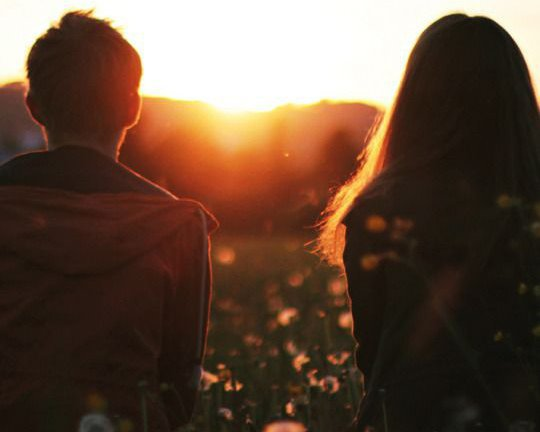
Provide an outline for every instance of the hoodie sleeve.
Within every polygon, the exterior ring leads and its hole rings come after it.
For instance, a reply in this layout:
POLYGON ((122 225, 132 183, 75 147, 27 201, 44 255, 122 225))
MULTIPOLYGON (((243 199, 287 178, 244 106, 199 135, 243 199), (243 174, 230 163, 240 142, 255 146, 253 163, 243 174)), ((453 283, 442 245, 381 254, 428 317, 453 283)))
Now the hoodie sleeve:
POLYGON ((162 383, 162 398, 172 430, 190 421, 193 410, 200 380, 207 335, 212 279, 209 255, 210 249, 209 234, 217 226, 213 217, 201 209, 196 209, 188 222, 184 224, 177 234, 175 245, 174 260, 171 264, 173 286, 169 298, 165 298, 162 347, 158 365, 160 382, 162 383))

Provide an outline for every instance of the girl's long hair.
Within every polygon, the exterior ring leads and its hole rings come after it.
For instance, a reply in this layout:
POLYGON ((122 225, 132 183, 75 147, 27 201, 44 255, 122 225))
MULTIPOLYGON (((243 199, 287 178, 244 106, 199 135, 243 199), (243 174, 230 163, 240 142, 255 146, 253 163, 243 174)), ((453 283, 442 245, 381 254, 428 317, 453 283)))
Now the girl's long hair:
POLYGON ((495 199, 496 195, 504 193, 537 200, 540 195, 540 116, 536 97, 526 63, 520 50, 513 39, 500 25, 487 17, 471 17, 461 14, 452 14, 437 20, 422 33, 411 53, 393 106, 386 114, 359 157, 359 168, 334 196, 323 213, 317 245, 318 252, 331 264, 340 265, 344 242, 344 228, 342 221, 357 200, 369 190, 376 190, 390 181, 405 181, 416 172, 427 169, 436 172, 458 171, 488 199, 495 199))

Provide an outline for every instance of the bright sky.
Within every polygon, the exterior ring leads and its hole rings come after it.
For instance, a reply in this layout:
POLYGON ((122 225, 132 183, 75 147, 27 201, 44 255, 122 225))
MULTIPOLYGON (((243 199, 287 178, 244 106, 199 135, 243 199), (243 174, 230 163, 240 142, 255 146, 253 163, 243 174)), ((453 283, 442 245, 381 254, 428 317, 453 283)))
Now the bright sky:
POLYGON ((284 103, 309 103, 324 99, 373 101, 384 105, 390 102, 397 86, 408 54, 420 32, 433 20, 449 12, 462 11, 471 14, 484 14, 500 22, 514 37, 524 52, 538 89, 540 84, 540 0, 163 0, 0 0, 0 82, 23 78, 25 57, 34 40, 67 10, 94 8, 98 17, 110 17, 142 55, 144 69, 142 89, 145 94, 190 100, 201 100, 225 109, 238 110, 268 109, 284 103))

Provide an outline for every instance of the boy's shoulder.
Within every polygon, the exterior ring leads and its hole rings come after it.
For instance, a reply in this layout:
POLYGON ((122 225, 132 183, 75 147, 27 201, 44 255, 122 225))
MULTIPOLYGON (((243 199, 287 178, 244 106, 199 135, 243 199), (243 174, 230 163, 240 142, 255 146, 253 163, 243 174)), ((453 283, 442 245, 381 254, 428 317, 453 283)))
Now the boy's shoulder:
POLYGON ((133 192, 176 199, 175 195, 132 170, 126 166, 107 157, 92 149, 75 146, 64 146, 51 151, 39 151, 23 154, 15 157, 0 166, 0 186, 24 186, 59 189, 70 192, 83 193, 118 193, 133 192))

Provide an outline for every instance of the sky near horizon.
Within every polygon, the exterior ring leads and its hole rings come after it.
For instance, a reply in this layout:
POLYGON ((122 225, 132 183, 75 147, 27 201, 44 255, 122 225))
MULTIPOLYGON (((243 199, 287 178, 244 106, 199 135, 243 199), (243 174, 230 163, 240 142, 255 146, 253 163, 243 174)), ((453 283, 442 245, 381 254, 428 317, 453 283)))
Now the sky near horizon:
POLYGON ((523 51, 537 88, 540 89, 540 0, 225 0, 0 0, 0 83, 23 79, 25 58, 33 41, 67 10, 94 9, 97 17, 109 17, 141 54, 144 68, 142 90, 144 94, 188 100, 200 100, 228 110, 263 110, 287 103, 312 103, 322 99, 341 100, 360 100, 386 105, 390 103, 397 87, 408 55, 416 39, 423 29, 438 17, 451 12, 486 15, 496 20, 509 31, 523 51))

